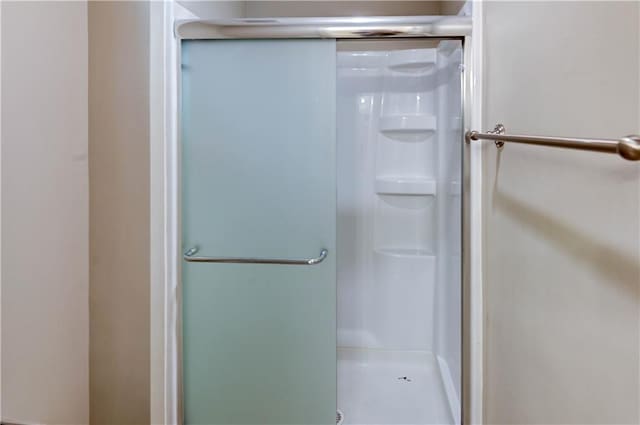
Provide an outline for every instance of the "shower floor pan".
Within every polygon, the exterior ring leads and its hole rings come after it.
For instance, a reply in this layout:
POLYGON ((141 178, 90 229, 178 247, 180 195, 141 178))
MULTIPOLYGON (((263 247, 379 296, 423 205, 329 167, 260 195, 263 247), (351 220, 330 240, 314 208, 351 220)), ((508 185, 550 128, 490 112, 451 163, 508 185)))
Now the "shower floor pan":
POLYGON ((344 414, 342 425, 372 425, 377 424, 402 425, 452 424, 453 422, 435 357, 430 352, 396 351, 338 348, 338 409, 344 414))

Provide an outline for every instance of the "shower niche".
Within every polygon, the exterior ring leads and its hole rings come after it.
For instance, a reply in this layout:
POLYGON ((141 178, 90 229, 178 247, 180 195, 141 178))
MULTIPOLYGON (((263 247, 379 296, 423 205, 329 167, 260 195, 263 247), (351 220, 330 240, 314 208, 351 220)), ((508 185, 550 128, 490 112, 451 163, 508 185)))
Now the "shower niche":
POLYGON ((338 408, 345 424, 451 424, 460 422, 460 260, 461 66, 461 44, 455 41, 410 42, 410 49, 405 41, 338 42, 337 51, 337 349, 338 408))
MULTIPOLYGON (((401 425, 460 424, 461 360, 461 260, 462 44, 460 40, 414 39, 337 40, 331 39, 202 39, 193 35, 181 43, 181 214, 183 263, 181 273, 182 345, 181 350, 184 423, 281 425, 286 424, 401 425)), ((207 27, 196 23, 192 35, 207 27)))

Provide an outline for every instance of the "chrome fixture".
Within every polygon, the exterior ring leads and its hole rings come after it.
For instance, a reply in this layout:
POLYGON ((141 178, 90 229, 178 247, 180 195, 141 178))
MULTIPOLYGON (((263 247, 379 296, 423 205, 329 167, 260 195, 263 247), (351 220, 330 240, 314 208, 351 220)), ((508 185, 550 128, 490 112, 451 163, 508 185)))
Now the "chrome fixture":
MULTIPOLYGON (((503 124, 496 124, 496 125, 493 130, 489 131, 487 131, 487 133, 495 135, 500 135, 504 134, 506 130, 503 124)), ((502 148, 504 145, 504 141, 494 140, 495 144, 497 148, 502 148)))
POLYGON ((179 39, 248 39, 273 38, 335 38, 333 39, 419 37, 462 38, 471 34, 471 18, 462 16, 406 16, 404 17, 344 17, 322 18, 287 18, 207 20, 186 20, 178 21, 175 26, 175 32, 179 39))
POLYGON ((321 263, 328 256, 328 250, 323 248, 318 257, 306 259, 283 259, 261 258, 231 257, 199 257, 193 256, 200 250, 197 246, 189 249, 185 252, 183 257, 185 261, 190 262, 217 263, 228 263, 251 264, 270 264, 293 265, 315 265, 321 263))
POLYGON ((551 147, 590 151, 614 154, 618 154, 623 158, 632 161, 640 161, 640 136, 636 135, 632 135, 616 139, 598 139, 580 138, 554 137, 527 135, 512 135, 504 134, 506 128, 501 124, 497 124, 493 130, 483 133, 476 131, 470 131, 466 132, 465 137, 467 143, 478 140, 493 140, 498 148, 501 148, 505 142, 537 145, 551 147))

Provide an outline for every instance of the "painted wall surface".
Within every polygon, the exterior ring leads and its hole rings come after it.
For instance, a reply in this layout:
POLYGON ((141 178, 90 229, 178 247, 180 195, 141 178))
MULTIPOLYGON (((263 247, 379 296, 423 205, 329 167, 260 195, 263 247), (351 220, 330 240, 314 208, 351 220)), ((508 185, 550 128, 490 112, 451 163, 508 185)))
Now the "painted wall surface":
POLYGON ((2 422, 54 424, 87 424, 89 419, 88 389, 89 385, 88 235, 87 91, 87 2, 3 2, 2 6, 2 255, 2 422))
MULTIPOLYGON (((491 142, 487 142, 484 151, 485 266, 485 423, 536 424, 639 423, 640 299, 640 166, 612 155, 507 144, 499 153, 491 142)), ((485 7, 485 129, 501 121, 511 133, 613 138, 639 132, 639 4, 635 2, 486 2, 485 7)))
POLYGON ((445 0, 440 2, 441 3, 440 14, 445 15, 458 15, 461 10, 465 5, 466 1, 462 0, 445 0))
POLYGON ((226 1, 179 0, 178 0, 177 1, 178 4, 185 8, 196 16, 201 19, 221 19, 241 17, 244 15, 245 5, 245 1, 236 0, 226 1))
POLYGON ((415 15, 440 15, 441 1, 245 1, 245 17, 284 17, 359 16, 377 16, 394 15, 398 16, 415 15))
POLYGON ((300 0, 278 1, 216 1, 178 0, 180 4, 199 17, 205 19, 221 19, 239 17, 257 18, 262 17, 314 17, 349 16, 424 15, 457 14, 461 2, 455 2, 427 1, 316 1, 300 0))
POLYGON ((92 424, 141 424, 150 422, 150 371, 149 188, 149 4, 145 2, 90 2, 88 9, 89 33, 89 151, 90 177, 90 303, 91 315, 90 362, 90 414, 92 424))

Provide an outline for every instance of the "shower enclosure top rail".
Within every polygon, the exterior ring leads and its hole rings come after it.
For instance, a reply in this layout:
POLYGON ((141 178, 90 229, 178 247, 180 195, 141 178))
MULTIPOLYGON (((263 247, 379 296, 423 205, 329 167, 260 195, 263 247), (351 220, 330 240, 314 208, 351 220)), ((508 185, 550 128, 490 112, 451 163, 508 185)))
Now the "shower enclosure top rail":
POLYGON ((516 135, 504 134, 505 130, 503 124, 497 124, 493 130, 483 133, 476 131, 468 131, 465 136, 467 143, 478 140, 493 140, 498 148, 502 148, 505 142, 528 144, 559 148, 563 148, 617 154, 623 158, 632 161, 640 161, 640 136, 634 135, 623 137, 619 139, 602 139, 580 138, 538 136, 530 135, 516 135))
POLYGON ((249 39, 272 38, 331 38, 340 39, 428 37, 447 38, 459 38, 471 35, 472 22, 470 17, 460 16, 408 16, 400 17, 349 17, 315 18, 257 18, 214 20, 184 20, 176 21, 175 32, 178 39, 249 39))

